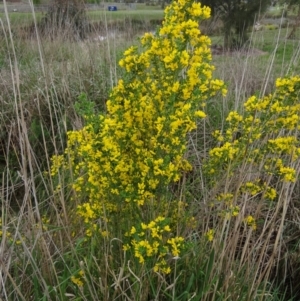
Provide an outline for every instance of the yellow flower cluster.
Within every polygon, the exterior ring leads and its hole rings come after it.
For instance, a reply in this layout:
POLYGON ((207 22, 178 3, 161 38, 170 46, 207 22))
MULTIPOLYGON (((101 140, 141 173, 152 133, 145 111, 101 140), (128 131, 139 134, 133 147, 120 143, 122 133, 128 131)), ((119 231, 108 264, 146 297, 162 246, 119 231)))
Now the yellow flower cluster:
POLYGON ((214 238, 215 232, 215 230, 214 229, 210 229, 206 232, 205 236, 209 242, 212 242, 214 238))
POLYGON ((80 288, 83 287, 84 283, 84 272, 85 271, 81 270, 75 275, 77 276, 72 275, 74 276, 71 276, 71 280, 74 284, 80 288))
POLYGON ((138 229, 133 226, 128 234, 125 234, 130 238, 130 242, 124 245, 123 249, 126 251, 133 250, 135 256, 139 261, 139 263, 143 264, 151 258, 155 259, 154 271, 157 272, 159 271, 166 274, 170 273, 171 270, 169 266, 166 261, 166 255, 172 255, 175 259, 179 258, 180 253, 184 245, 184 238, 179 236, 167 238, 170 236, 171 230, 167 220, 163 217, 159 216, 154 220, 147 224, 143 223, 142 222, 138 229))
POLYGON ((257 180, 253 182, 247 182, 242 185, 240 189, 241 192, 250 194, 252 196, 257 196, 258 194, 262 194, 264 198, 268 199, 269 200, 273 200, 276 198, 277 194, 276 190, 265 183, 260 183, 260 181, 257 181, 257 180))
POLYGON ((205 118, 204 108, 206 99, 214 95, 219 91, 226 93, 223 81, 212 79, 213 66, 211 62, 210 39, 200 33, 199 22, 209 17, 210 9, 190 0, 179 0, 172 3, 166 10, 163 26, 155 34, 147 33, 141 38, 141 47, 130 47, 118 64, 125 70, 125 75, 112 90, 107 105, 107 114, 87 118, 87 125, 79 131, 71 131, 67 133, 68 145, 63 155, 52 157, 51 173, 53 177, 62 170, 71 170, 73 198, 81 203, 76 210, 90 230, 86 232, 89 237, 95 229, 95 221, 104 220, 109 221, 118 215, 119 224, 130 217, 133 223, 144 206, 156 199, 158 194, 166 193, 168 184, 179 180, 182 172, 190 170, 191 166, 184 158, 187 143, 186 137, 189 132, 195 129, 198 118, 205 118))
POLYGON ((275 173, 277 168, 277 175, 284 174, 282 168, 289 167, 284 165, 284 162, 294 161, 298 159, 300 155, 300 150, 299 139, 295 133, 300 129, 298 118, 300 112, 300 108, 296 91, 300 89, 300 77, 290 77, 292 78, 279 79, 275 82, 277 88, 274 94, 264 97, 260 99, 254 96, 250 97, 244 106, 246 111, 243 116, 235 112, 230 112, 227 118, 228 127, 223 134, 218 130, 213 134, 222 145, 214 148, 210 152, 210 159, 208 163, 210 174, 217 174, 220 170, 220 165, 224 169, 224 162, 243 160, 246 156, 249 163, 260 162, 264 157, 266 162, 265 166, 267 171, 275 173), (282 159, 280 167, 278 165, 278 158, 282 159))
POLYGON ((257 228, 256 222, 253 216, 249 215, 244 219, 244 220, 246 224, 252 228, 254 230, 258 229, 257 228))
MULTIPOLYGON (((260 98, 252 96, 245 102, 243 115, 233 110, 226 119, 226 126, 223 132, 217 130, 213 134, 217 141, 218 145, 209 151, 210 157, 206 165, 206 171, 211 180, 213 186, 222 176, 226 175, 228 183, 239 179, 239 186, 234 185, 230 187, 226 186, 226 194, 236 195, 241 200, 258 199, 275 200, 278 195, 276 190, 282 187, 277 183, 296 182, 296 172, 294 168, 296 161, 300 159, 300 142, 298 134, 300 127, 299 121, 300 111, 299 97, 300 85, 300 76, 289 77, 276 80, 276 91, 271 95, 260 98), (245 170, 249 170, 249 174, 245 174, 245 170), (276 182, 276 188, 271 186, 276 182), (242 170, 244 174, 238 174, 242 170)), ((256 229, 255 216, 245 217, 246 224, 256 229)), ((224 212, 230 211, 232 205, 225 196, 221 198, 227 208, 224 212)), ((220 197, 225 193, 219 193, 220 197)))

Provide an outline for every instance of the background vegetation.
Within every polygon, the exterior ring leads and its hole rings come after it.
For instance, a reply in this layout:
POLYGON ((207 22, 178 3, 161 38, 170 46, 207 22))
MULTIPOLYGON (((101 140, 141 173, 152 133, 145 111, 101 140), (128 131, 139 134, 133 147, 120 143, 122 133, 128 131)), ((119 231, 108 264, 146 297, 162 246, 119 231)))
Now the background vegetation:
MULTIPOLYGON (((106 113, 111 90, 126 73, 118 64, 124 51, 131 45, 139 45, 139 38, 147 31, 154 31, 161 22, 163 13, 158 7, 136 6, 136 10, 109 12, 105 9, 87 12, 87 29, 85 39, 74 39, 74 34, 67 30, 51 37, 40 32, 43 13, 12 12, 8 4, 1 15, 0 54, 0 80, 1 130, 0 137, 1 197, 0 298, 7 300, 299 300, 299 292, 299 163, 285 147, 280 151, 267 149, 266 142, 271 139, 295 137, 282 144, 298 148, 298 131, 290 125, 282 125, 281 130, 266 125, 279 115, 268 115, 270 108, 260 114, 262 137, 257 136, 252 144, 243 140, 245 129, 240 122, 238 132, 233 121, 242 122, 250 114, 244 105, 251 96, 256 95, 258 100, 272 93, 274 102, 280 94, 280 87, 274 94, 276 78, 299 74, 299 30, 295 29, 295 39, 288 39, 295 14, 290 9, 287 19, 281 19, 282 7, 270 9, 259 21, 261 26, 257 32, 249 28, 250 42, 241 50, 224 52, 221 24, 208 22, 201 25, 201 31, 211 33, 213 55, 214 77, 225 81, 228 91, 225 97, 220 94, 207 98, 205 109, 206 117, 188 137, 185 157, 192 165, 192 170, 182 173, 180 180, 161 189, 159 197, 161 207, 147 209, 145 215, 152 218, 155 212, 180 213, 180 219, 171 226, 176 228, 173 234, 184 237, 185 245, 177 259, 171 254, 165 259, 172 269, 170 273, 154 272, 150 266, 155 260, 143 266, 133 254, 129 256, 123 249, 123 229, 119 226, 106 238, 105 219, 101 223, 102 234, 93 236, 87 243, 85 224, 75 211, 79 201, 73 199, 73 190, 67 185, 74 175, 67 171, 60 177, 51 176, 54 155, 62 155, 67 145, 67 132, 81 130, 89 121, 86 117, 106 113), (221 160, 214 168, 217 174, 207 174, 207 167, 215 150, 235 141, 239 141, 239 149, 248 150, 247 156, 238 155, 229 163, 221 160), (287 173, 267 174, 262 167, 247 161, 258 148, 264 156, 258 159, 258 165, 266 162, 270 156, 280 160, 295 171, 294 178, 281 181, 287 173), (271 188, 276 189, 276 196, 272 201, 271 188), (236 133, 225 136, 228 130, 236 133)), ((281 112, 286 119, 298 114, 298 105, 299 87, 294 83, 295 94, 282 90, 288 96, 281 112)))

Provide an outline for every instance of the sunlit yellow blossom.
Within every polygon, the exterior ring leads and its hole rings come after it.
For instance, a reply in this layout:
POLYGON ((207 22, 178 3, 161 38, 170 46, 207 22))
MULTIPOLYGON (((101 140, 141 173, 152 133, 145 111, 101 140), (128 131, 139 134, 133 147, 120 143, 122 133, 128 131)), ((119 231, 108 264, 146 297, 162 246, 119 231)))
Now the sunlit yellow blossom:
POLYGON ((71 281, 76 285, 79 287, 82 287, 84 284, 84 278, 83 280, 84 275, 84 271, 80 270, 77 275, 78 276, 71 276, 71 281))
POLYGON ((277 194, 276 190, 273 188, 268 187, 265 193, 265 197, 270 200, 274 200, 276 198, 277 194))
POLYGON ((205 235, 208 241, 212 242, 214 238, 215 231, 213 229, 209 229, 206 233, 205 235))
POLYGON ((254 230, 256 230, 256 227, 257 229, 255 218, 254 220, 253 216, 249 215, 245 218, 245 221, 247 224, 248 225, 254 230))
POLYGON ((202 111, 196 111, 195 114, 196 117, 205 118, 206 116, 206 114, 202 111))
POLYGON ((280 167, 279 173, 281 174, 279 175, 282 175, 284 181, 289 182, 295 182, 296 180, 296 172, 294 168, 286 167, 280 167))

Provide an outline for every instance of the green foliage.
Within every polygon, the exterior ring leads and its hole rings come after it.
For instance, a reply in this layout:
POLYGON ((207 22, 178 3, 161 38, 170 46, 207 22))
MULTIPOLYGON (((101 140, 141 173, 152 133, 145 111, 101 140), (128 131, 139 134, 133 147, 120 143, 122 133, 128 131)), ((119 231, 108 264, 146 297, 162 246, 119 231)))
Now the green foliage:
POLYGON ((202 0, 201 3, 209 6, 212 10, 212 14, 216 16, 221 19, 223 23, 224 37, 224 46, 226 49, 231 48, 239 48, 243 46, 248 39, 247 32, 248 28, 253 24, 258 15, 263 13, 270 4, 270 1, 253 0, 249 1, 239 0, 202 0))
POLYGON ((300 1, 298 0, 287 0, 285 1, 278 1, 282 4, 296 5, 300 5, 300 1))
POLYGON ((92 119, 94 115, 95 117, 95 103, 91 101, 89 101, 86 94, 85 93, 81 93, 74 105, 74 108, 77 114, 84 119, 89 123, 92 122, 91 117, 92 119))

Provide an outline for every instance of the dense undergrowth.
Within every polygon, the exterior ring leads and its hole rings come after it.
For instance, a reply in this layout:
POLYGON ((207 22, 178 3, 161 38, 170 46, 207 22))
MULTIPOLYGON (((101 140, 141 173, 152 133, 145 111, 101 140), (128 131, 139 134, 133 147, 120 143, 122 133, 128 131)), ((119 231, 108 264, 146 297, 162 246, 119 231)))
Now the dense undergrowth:
MULTIPOLYGON (((238 81, 233 62, 230 67, 231 77, 227 74, 222 79, 236 79, 235 88, 214 77, 209 38, 200 32, 198 22, 209 17, 209 9, 193 2, 180 0, 166 8, 164 24, 154 33, 146 33, 139 41, 121 44, 118 39, 108 39, 101 44, 48 39, 16 40, 9 30, 2 34, 1 61, 1 167, 2 171, 1 186, 1 299, 7 300, 251 300, 297 300, 299 293, 299 162, 299 102, 300 78, 295 75, 285 76, 270 84, 270 75, 266 72, 265 82, 238 81)), ((248 75, 246 62, 240 75, 248 75)))

